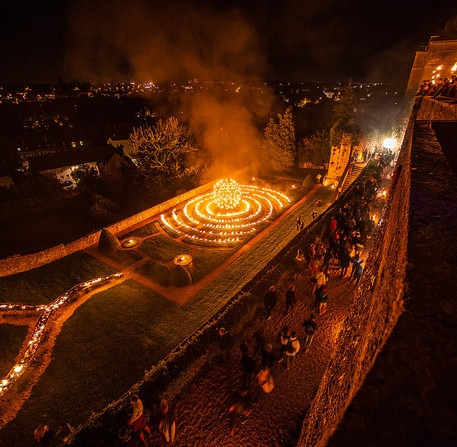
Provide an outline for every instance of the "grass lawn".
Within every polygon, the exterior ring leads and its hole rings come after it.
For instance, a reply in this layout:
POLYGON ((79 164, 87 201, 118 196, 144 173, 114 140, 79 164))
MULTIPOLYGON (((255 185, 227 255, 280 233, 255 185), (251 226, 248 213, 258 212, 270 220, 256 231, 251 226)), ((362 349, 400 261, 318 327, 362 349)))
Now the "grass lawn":
POLYGON ((26 337, 28 329, 28 326, 20 326, 8 324, 0 324, 0 380, 10 371, 26 337))
POLYGON ((150 279, 164 287, 169 287, 169 278, 170 272, 168 267, 151 260, 147 260, 141 267, 136 270, 136 272, 150 279))
POLYGON ((125 239, 129 237, 147 237, 152 235, 158 233, 158 230, 156 226, 155 222, 152 222, 139 228, 133 231, 121 236, 120 239, 121 240, 125 239))
POLYGON ((45 422, 54 428, 57 422, 67 421, 74 426, 85 420, 91 412, 101 410, 106 404, 119 397, 131 386, 143 377, 145 371, 164 357, 185 338, 198 328, 204 321, 198 313, 188 313, 159 295, 133 281, 128 281, 96 295, 77 309, 72 317, 64 325, 53 350, 53 360, 33 390, 30 399, 24 404, 17 417, 0 432, 0 444, 3 435, 8 441, 7 445, 24 446, 32 445, 33 431, 39 423, 45 422))
POLYGON ((38 268, 14 275, 5 277, 0 277, 0 302, 24 303, 33 304, 45 304, 52 301, 75 285, 84 281, 103 276, 116 272, 105 264, 84 253, 78 252, 38 268))
POLYGON ((160 260, 164 262, 167 262, 171 260, 176 256, 180 254, 186 254, 191 252, 193 248, 189 245, 183 244, 167 237, 161 234, 159 234, 143 241, 139 247, 139 249, 143 251, 152 257, 160 260))
POLYGON ((237 248, 226 250, 228 249, 217 249, 201 248, 194 252, 192 255, 195 266, 195 271, 192 273, 193 283, 197 283, 201 279, 221 264, 227 259, 236 251, 238 247, 237 248))

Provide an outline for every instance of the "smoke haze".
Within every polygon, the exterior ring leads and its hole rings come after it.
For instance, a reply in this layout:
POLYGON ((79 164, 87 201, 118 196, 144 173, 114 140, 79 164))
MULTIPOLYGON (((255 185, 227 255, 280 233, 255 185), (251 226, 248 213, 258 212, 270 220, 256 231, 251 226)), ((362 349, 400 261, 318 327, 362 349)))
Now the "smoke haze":
MULTIPOLYGON (((253 162, 253 151, 259 144, 258 132, 253 124, 253 117, 245 105, 247 90, 244 86, 263 83, 266 62, 259 47, 258 39, 253 27, 237 9, 229 9, 219 12, 200 6, 156 6, 154 2, 136 1, 100 1, 77 4, 70 14, 66 67, 73 76, 94 82, 121 81, 153 82, 157 83, 192 79, 196 78, 200 81, 230 81, 241 87, 236 98, 227 99, 204 94, 183 97, 183 109, 198 144, 211 152, 215 170, 222 172, 253 162)), ((263 103, 269 104, 271 95, 265 85, 263 103)))

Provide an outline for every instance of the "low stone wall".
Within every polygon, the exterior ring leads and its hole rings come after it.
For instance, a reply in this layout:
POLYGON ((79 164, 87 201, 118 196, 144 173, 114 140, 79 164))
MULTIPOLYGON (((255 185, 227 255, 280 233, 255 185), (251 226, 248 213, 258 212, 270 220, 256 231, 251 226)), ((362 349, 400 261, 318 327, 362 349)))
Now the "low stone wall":
POLYGON ((403 309, 403 298, 407 260, 409 194, 411 181, 410 172, 411 148, 414 114, 418 111, 414 108, 411 117, 394 174, 391 181, 388 202, 381 226, 366 264, 365 271, 356 293, 348 316, 341 329, 335 354, 325 373, 307 412, 297 446, 325 446, 343 416, 346 409, 357 392, 394 327, 403 309))
MULTIPOLYGON (((0 260, 0 277, 11 275, 36 268, 81 250, 85 249, 97 243, 102 230, 99 230, 67 244, 61 244, 36 253, 25 255, 17 255, 0 260)), ((182 202, 204 193, 212 189, 217 179, 206 184, 184 193, 173 198, 107 227, 114 234, 118 234, 141 222, 146 220, 171 208, 182 202)), ((249 174, 251 170, 250 166, 230 174, 234 178, 240 178, 249 174)))

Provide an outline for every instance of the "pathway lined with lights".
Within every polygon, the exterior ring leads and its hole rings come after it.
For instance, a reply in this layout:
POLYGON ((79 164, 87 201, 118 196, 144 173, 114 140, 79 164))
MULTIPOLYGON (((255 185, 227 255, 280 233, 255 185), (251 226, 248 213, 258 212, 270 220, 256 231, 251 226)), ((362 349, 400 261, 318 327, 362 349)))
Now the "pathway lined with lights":
MULTIPOLYGON (((288 283, 283 283, 279 289, 280 297, 270 320, 266 321, 262 312, 247 323, 235 341, 231 358, 226 364, 215 358, 204 366, 200 372, 170 404, 177 414, 176 446, 235 447, 242 446, 282 446, 292 444, 297 437, 297 427, 301 426, 307 404, 311 402, 334 352, 339 335, 349 311, 356 287, 349 277, 341 278, 337 265, 330 264, 329 301, 325 314, 317 315, 314 309, 315 298, 312 294, 312 286, 306 274, 295 282, 297 303, 292 311, 285 315, 284 296, 288 283), (272 344, 275 351, 279 351, 276 336, 286 324, 290 330, 295 330, 302 347, 290 369, 286 370, 283 364, 275 363, 271 371, 276 387, 268 394, 264 393, 253 378, 250 388, 253 406, 252 411, 244 424, 238 423, 231 435, 229 410, 234 401, 234 392, 242 389, 242 371, 238 346, 244 341, 248 346, 252 355, 256 331, 261 331, 272 344), (302 323, 312 312, 316 316, 317 330, 309 351, 304 353, 305 332, 302 323)), ((156 430, 146 440, 146 445, 151 447, 164 444, 163 436, 156 430)), ((384 187, 377 196, 383 200, 371 211, 381 217, 386 193, 384 187)), ((373 235, 364 246, 361 259, 366 261, 374 240, 373 235)), ((259 354, 255 361, 260 362, 259 354)))
MULTIPOLYGON (((336 267, 332 265, 329 286, 329 302, 327 312, 316 317, 317 331, 309 351, 305 353, 303 347, 289 370, 284 369, 284 363, 275 365, 272 370, 275 386, 270 394, 265 394, 253 379, 251 387, 251 395, 253 399, 253 409, 245 424, 236 426, 233 435, 230 434, 230 416, 229 409, 233 402, 233 392, 242 388, 242 375, 238 347, 241 342, 247 343, 252 354, 254 335, 256 331, 262 331, 277 350, 276 337, 281 328, 286 325, 292 330, 296 330, 298 338, 302 344, 305 336, 302 324, 313 311, 314 298, 309 278, 305 275, 296 284, 297 305, 285 316, 283 295, 286 290, 280 289, 281 296, 270 320, 266 321, 263 314, 252 320, 243 329, 241 337, 236 339, 231 360, 225 364, 216 359, 205 366, 202 370, 171 404, 177 413, 177 427, 176 446, 237 447, 242 445, 275 446, 287 445, 296 435, 296 428, 301 423, 306 402, 311 401, 334 351, 340 330, 349 310, 355 289, 354 283, 347 278, 340 279, 336 267)), ((146 444, 151 447, 163 444, 163 437, 155 430, 151 436, 146 438, 146 444)), ((362 259, 366 258, 368 249, 365 249, 362 259)))

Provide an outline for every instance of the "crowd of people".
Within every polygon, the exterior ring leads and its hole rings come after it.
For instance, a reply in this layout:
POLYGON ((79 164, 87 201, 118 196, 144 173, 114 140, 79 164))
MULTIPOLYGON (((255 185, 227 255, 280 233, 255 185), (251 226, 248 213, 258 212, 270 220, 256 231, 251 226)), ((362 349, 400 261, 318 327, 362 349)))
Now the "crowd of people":
POLYGON ((439 78, 436 80, 423 80, 420 85, 418 92, 415 96, 429 96, 439 100, 449 100, 454 103, 457 103, 457 75, 453 75, 450 77, 439 78))
MULTIPOLYGON (((296 287, 301 287, 309 280, 313 302, 311 313, 300 325, 304 328, 304 335, 299 339, 297 329, 284 325, 275 338, 276 347, 272 341, 274 336, 261 330, 254 332, 252 343, 244 342, 240 344, 241 391, 236 392, 230 412, 232 433, 238 423, 244 423, 251 411, 253 401, 264 393, 270 393, 275 387, 274 377, 276 368, 283 366, 286 370, 291 369, 299 352, 308 352, 318 328, 315 315, 325 314, 329 300, 328 288, 330 275, 343 279, 347 278, 352 283, 358 284, 363 273, 363 261, 361 257, 363 247, 372 234, 376 224, 375 220, 371 213, 373 205, 378 195, 378 186, 385 166, 390 166, 389 154, 379 157, 377 172, 363 184, 358 184, 352 197, 331 218, 325 237, 315 239, 307 249, 299 248, 293 261, 294 269, 283 292, 275 285, 270 286, 263 297, 264 317, 267 321, 271 319, 279 305, 284 311, 284 317, 293 312, 297 300, 295 295, 296 287)), ((224 327, 219 332, 218 344, 221 357, 224 361, 228 361, 236 344, 235 339, 224 327)), ((297 232, 303 230, 302 221, 299 217, 296 221, 297 232)))

